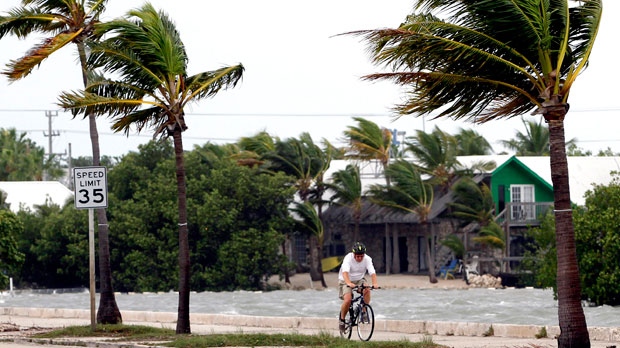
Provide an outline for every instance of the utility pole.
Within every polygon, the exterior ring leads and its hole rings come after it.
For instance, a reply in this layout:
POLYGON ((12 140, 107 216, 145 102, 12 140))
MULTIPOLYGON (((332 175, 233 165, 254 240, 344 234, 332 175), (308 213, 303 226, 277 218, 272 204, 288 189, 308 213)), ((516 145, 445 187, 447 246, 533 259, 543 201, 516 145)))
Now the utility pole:
MULTIPOLYGON (((72 145, 70 142, 68 145, 68 157, 67 162, 68 168, 68 172, 70 173, 74 172, 72 170, 73 166, 72 157, 72 145)), ((69 189, 74 190, 74 185, 73 176, 71 175, 69 175, 69 189)))
MULTIPOLYGON (((48 118, 48 132, 43 132, 44 136, 48 137, 48 162, 51 163, 52 158, 54 154, 53 152, 52 145, 52 139, 54 136, 58 136, 61 134, 57 131, 53 131, 52 128, 52 117, 57 117, 58 115, 58 111, 45 111, 46 118, 47 116, 48 118)), ((44 180, 49 180, 49 176, 46 170, 44 177, 44 180)))

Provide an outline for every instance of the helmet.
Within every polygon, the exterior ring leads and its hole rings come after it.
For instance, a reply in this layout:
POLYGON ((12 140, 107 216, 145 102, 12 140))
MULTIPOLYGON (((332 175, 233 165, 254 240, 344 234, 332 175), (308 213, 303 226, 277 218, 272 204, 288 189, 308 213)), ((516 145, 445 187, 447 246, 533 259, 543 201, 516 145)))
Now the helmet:
POLYGON ((364 254, 366 253, 366 249, 365 245, 359 242, 357 242, 353 245, 352 252, 355 254, 364 254))

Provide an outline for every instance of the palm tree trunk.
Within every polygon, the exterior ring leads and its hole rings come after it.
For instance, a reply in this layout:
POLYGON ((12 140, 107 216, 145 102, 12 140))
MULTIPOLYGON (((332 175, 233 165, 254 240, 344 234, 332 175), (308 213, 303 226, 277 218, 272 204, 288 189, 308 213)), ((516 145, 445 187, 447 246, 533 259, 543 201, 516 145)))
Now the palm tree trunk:
POLYGON ((318 243, 317 238, 314 234, 309 237, 309 270, 312 281, 321 281, 323 277, 321 265, 321 259, 318 253, 318 243))
POLYGON ((179 220, 178 227, 179 251, 179 291, 178 316, 176 330, 177 334, 191 334, 190 319, 190 263, 186 197, 186 181, 184 163, 184 157, 182 139, 182 131, 179 125, 177 124, 173 133, 175 157, 178 198, 178 216, 179 220))
POLYGON ((122 316, 116 302, 112 282, 110 254, 109 247, 109 239, 108 222, 105 209, 97 209, 96 212, 98 223, 98 245, 99 249, 100 295, 99 307, 97 313, 97 323, 102 324, 118 324, 122 323, 122 316))
POLYGON ((392 245, 390 241, 390 227, 388 223, 386 223, 385 226, 385 251, 386 255, 385 260, 385 267, 386 275, 389 275, 390 273, 391 266, 392 262, 392 245))
MULTIPOLYGON (((287 244, 287 240, 289 240, 288 235, 284 238, 286 238, 286 240, 282 242, 281 246, 283 255, 284 255, 287 260, 288 260, 287 251, 286 253, 287 244)), ((285 283, 288 284, 290 284, 289 270, 287 266, 284 270, 285 283)))
POLYGON ((319 256, 318 259, 317 271, 319 271, 321 284, 323 288, 327 288, 328 287, 326 283, 322 267, 322 261, 321 261, 323 253, 323 247, 322 249, 323 242, 321 238, 318 238, 317 248, 317 252, 319 256))
POLYGON ((392 235, 393 233, 392 242, 393 257, 392 260, 392 270, 394 274, 396 274, 401 273, 400 264, 400 252, 398 244, 398 233, 399 229, 394 226, 394 228, 392 228, 392 235))
POLYGON ((427 222, 423 223, 425 230, 425 243, 427 262, 429 274, 429 282, 433 284, 437 283, 438 281, 436 277, 435 271, 434 258, 434 254, 430 251, 432 250, 430 246, 432 238, 432 235, 430 229, 431 225, 427 222))
POLYGON ((556 231, 557 263, 558 320, 561 332, 558 338, 558 348, 579 347, 590 348, 589 334, 581 301, 581 288, 580 283, 570 197, 569 179, 565 145, 565 136, 563 120, 567 109, 561 108, 565 111, 555 116, 553 112, 544 115, 549 125, 550 145, 550 165, 554 194, 554 207, 556 231))
MULTIPOLYGON (((116 302, 112 282, 112 277, 109 244, 109 230, 108 221, 105 209, 96 209, 96 213, 98 225, 99 269, 100 285, 100 301, 96 319, 98 324, 117 324, 122 323, 122 316, 116 302)), ((100 150, 97 126, 95 117, 92 113, 88 115, 89 125, 89 129, 93 158, 93 166, 100 166, 100 150)), ((82 77, 85 89, 88 84, 88 77, 86 63, 86 54, 83 42, 77 45, 79 58, 82 71, 82 77)))

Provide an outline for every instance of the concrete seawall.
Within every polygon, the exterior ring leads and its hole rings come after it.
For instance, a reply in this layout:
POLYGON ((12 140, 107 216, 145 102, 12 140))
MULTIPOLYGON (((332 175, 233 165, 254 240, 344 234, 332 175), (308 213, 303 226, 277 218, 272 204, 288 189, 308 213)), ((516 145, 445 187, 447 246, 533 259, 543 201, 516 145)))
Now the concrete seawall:
MULTIPOLYGON (((497 324, 462 322, 447 322, 396 320, 389 320, 377 319, 375 327, 376 331, 409 334, 426 334, 446 336, 461 336, 480 337, 489 335, 492 327, 492 335, 496 337, 527 338, 534 338, 546 329, 547 337, 553 337, 559 335, 559 326, 497 324)), ((192 325, 230 326, 241 328, 267 328, 301 330, 333 330, 337 325, 337 318, 254 316, 214 314, 192 313, 190 318, 192 325)), ((0 307, 0 315, 11 317, 25 317, 45 319, 73 319, 90 323, 90 310, 42 308, 0 307)), ((122 311, 123 320, 127 324, 136 323, 155 323, 168 324, 176 322, 177 312, 122 311)), ((620 341, 620 328, 602 327, 589 327, 590 340, 603 341, 620 341)))

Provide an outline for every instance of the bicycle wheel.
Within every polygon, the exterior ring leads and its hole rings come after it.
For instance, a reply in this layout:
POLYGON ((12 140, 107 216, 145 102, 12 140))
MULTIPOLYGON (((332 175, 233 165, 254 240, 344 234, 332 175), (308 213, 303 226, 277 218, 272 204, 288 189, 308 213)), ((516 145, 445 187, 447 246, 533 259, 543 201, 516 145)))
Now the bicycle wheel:
MULTIPOLYGON (((347 313, 345 317, 345 326, 344 330, 340 330, 340 336, 343 338, 350 339, 350 338, 352 334, 352 322, 350 316, 350 311, 347 311, 347 313)), ((340 312, 337 317, 340 318, 340 312)), ((338 319, 339 323, 340 325, 340 319, 338 319)))
POLYGON ((371 338, 374 331, 374 327, 375 323, 374 318, 374 311, 370 305, 365 305, 362 310, 362 311, 357 319, 357 327, 358 335, 361 340, 367 341, 371 338))

